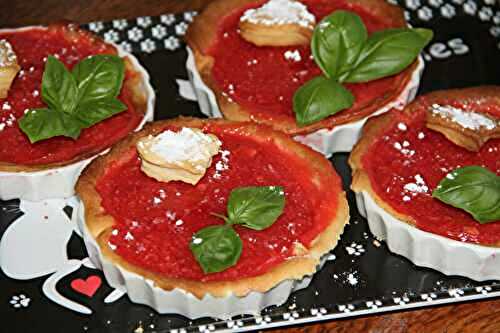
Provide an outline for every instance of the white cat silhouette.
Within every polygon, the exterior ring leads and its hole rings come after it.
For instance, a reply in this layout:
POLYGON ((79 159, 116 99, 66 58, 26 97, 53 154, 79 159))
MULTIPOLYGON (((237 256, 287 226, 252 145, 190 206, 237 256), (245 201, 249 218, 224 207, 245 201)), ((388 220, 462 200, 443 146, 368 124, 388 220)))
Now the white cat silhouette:
MULTIPOLYGON (((88 257, 81 260, 69 259, 67 253, 67 245, 73 233, 80 234, 74 219, 70 220, 62 209, 66 206, 76 207, 76 197, 66 199, 53 199, 35 202, 21 200, 19 209, 25 213, 9 226, 0 240, 0 267, 8 277, 19 280, 28 280, 51 274, 44 283, 42 289, 44 294, 54 302, 71 310, 85 314, 93 313, 89 308, 68 299, 60 294, 56 289, 57 282, 66 276, 79 269, 82 265, 89 268, 95 268, 88 257)), ((105 298, 104 303, 111 303, 119 299, 124 293, 118 290, 114 290, 105 298)))

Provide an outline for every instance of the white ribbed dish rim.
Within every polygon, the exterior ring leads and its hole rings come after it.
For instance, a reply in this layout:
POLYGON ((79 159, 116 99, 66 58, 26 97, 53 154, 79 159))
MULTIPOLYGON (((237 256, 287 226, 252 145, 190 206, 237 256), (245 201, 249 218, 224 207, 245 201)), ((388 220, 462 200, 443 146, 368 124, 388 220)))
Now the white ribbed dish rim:
MULTIPOLYGON (((221 298, 208 295, 201 299, 181 289, 175 289, 171 291, 166 291, 154 285, 154 282, 108 261, 102 254, 98 245, 87 229, 84 214, 84 204, 80 201, 76 209, 77 224, 82 236, 90 259, 98 269, 102 270, 110 286, 126 293, 132 302, 148 305, 162 314, 179 314, 192 319, 204 317, 214 317, 224 319, 228 319, 233 316, 241 314, 258 315, 262 309, 272 305, 280 305, 286 302, 292 292, 305 288, 310 284, 312 276, 307 276, 300 280, 284 280, 267 292, 263 293, 257 292, 252 292, 242 298, 231 294, 226 297, 221 298)), ((328 253, 322 259, 318 271, 327 260, 328 253)))
MULTIPOLYGON (((52 198, 67 198, 74 195, 74 187, 79 176, 83 169, 96 157, 107 152, 109 149, 104 151, 84 160, 79 161, 69 165, 39 171, 29 172, 0 172, 0 200, 6 200, 18 198, 26 200, 35 201, 52 198)), ((117 45, 110 43, 117 49, 118 55, 123 58, 128 57, 135 69, 142 77, 142 87, 147 96, 147 108, 143 119, 139 125, 135 130, 140 130, 146 122, 153 120, 154 113, 155 95, 154 91, 150 83, 150 77, 146 70, 141 66, 137 58, 117 45)), ((46 27, 40 26, 30 26, 16 29, 0 29, 0 33, 16 31, 22 31, 34 29, 46 29, 46 27)))
POLYGON ((361 215, 367 219, 370 230, 378 240, 385 240, 390 251, 407 258, 417 266, 429 267, 448 275, 458 275, 467 277, 477 281, 500 279, 500 248, 491 247, 462 242, 454 240, 427 232, 421 230, 397 219, 382 208, 375 202, 371 195, 363 191, 356 193, 356 202, 361 215))
MULTIPOLYGON (((415 98, 417 93, 421 77, 425 66, 424 61, 419 55, 417 68, 413 72, 411 78, 403 90, 398 96, 370 115, 357 121, 336 126, 331 129, 321 129, 306 135, 298 135, 293 138, 328 157, 337 152, 350 152, 360 136, 362 127, 369 117, 377 115, 388 111, 393 108, 401 109, 415 98)), ((187 72, 202 113, 209 117, 216 118, 222 118, 223 116, 219 109, 214 93, 202 80, 196 67, 192 50, 187 46, 187 51, 188 55, 186 63, 187 72)))

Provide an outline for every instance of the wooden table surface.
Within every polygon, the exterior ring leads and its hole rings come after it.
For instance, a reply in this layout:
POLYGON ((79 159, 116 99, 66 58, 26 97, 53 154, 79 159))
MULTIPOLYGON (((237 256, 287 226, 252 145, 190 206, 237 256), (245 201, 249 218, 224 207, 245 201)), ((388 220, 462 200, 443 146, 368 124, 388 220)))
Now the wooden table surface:
MULTIPOLYGON (((310 333, 328 332, 337 333, 351 333, 364 332, 368 333, 437 332, 453 333, 458 332, 467 332, 496 333, 500 332, 500 300, 493 300, 427 308, 423 310, 418 310, 368 316, 355 319, 347 319, 294 327, 286 329, 276 329, 271 332, 310 333)), ((117 18, 130 18, 147 15, 155 16, 165 13, 179 12, 187 10, 200 10, 209 0, 45 0, 41 1, 11 0, 0 0, 0 27, 14 27, 26 25, 43 24, 64 20, 82 23, 99 20, 109 20, 117 18)))

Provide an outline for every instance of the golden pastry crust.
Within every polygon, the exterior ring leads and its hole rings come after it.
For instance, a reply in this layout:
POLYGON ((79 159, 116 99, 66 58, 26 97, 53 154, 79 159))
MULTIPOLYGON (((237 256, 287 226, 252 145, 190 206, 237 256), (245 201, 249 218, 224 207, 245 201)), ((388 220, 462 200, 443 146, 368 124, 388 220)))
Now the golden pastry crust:
MULTIPOLYGON (((418 60, 403 71, 403 75, 394 76, 393 88, 369 102, 354 109, 345 110, 308 126, 298 127, 293 117, 282 115, 273 115, 272 121, 241 106, 228 98, 218 86, 212 75, 212 70, 214 63, 214 58, 208 54, 209 49, 217 39, 218 24, 221 20, 220 12, 229 14, 252 3, 260 4, 266 1, 244 0, 215 0, 208 5, 195 19, 189 27, 186 36, 186 42, 193 52, 196 67, 203 81, 214 93, 220 110, 226 119, 237 121, 252 121, 268 125, 291 135, 307 134, 325 128, 329 129, 339 125, 356 121, 371 115, 385 105, 398 98, 411 80, 413 72, 418 68, 418 60)), ((406 27, 403 11, 398 7, 390 4, 383 0, 346 0, 346 2, 359 5, 367 9, 375 16, 383 17, 387 23, 394 27, 406 27)))
MULTIPOLYGON (((384 134, 387 129, 392 127, 401 120, 401 113, 405 117, 411 117, 412 114, 423 108, 429 108, 433 104, 445 104, 452 101, 460 101, 465 104, 469 105, 494 104, 500 106, 500 86, 483 86, 471 88, 447 90, 433 92, 419 97, 402 110, 394 110, 378 116, 369 119, 364 126, 361 137, 353 149, 349 158, 349 164, 352 170, 352 183, 351 187, 354 192, 366 192, 373 198, 376 204, 391 215, 397 219, 408 224, 415 226, 417 222, 410 216, 398 212, 390 205, 377 195, 376 191, 373 188, 367 172, 364 168, 362 161, 363 157, 369 150, 371 146, 384 134)), ((500 243, 493 245, 500 246, 500 243)))
POLYGON ((205 120, 190 118, 177 118, 179 119, 157 122, 146 126, 142 131, 130 135, 124 140, 112 148, 111 152, 94 160, 84 171, 76 186, 76 192, 83 201, 85 208, 85 221, 88 231, 97 242, 104 256, 108 260, 126 270, 136 273, 153 281, 156 285, 165 290, 171 290, 177 288, 185 290, 201 299, 206 293, 218 297, 224 297, 232 294, 243 297, 252 291, 266 292, 282 281, 289 279, 300 279, 315 272, 322 256, 335 247, 345 225, 348 221, 349 217, 348 207, 345 195, 341 187, 341 182, 328 161, 319 154, 289 138, 285 134, 274 131, 269 128, 249 123, 238 123, 221 120, 205 120), (320 189, 338 189, 337 196, 338 203, 336 208, 326 204, 329 198, 322 198, 322 202, 318 203, 317 215, 329 220, 327 227, 314 239, 309 249, 299 244, 295 250, 295 256, 288 259, 262 275, 230 281, 203 282, 185 279, 169 278, 129 263, 109 249, 107 243, 111 231, 115 222, 113 218, 105 212, 101 205, 101 198, 95 187, 97 180, 103 176, 107 166, 110 162, 118 163, 135 151, 135 144, 140 138, 150 134, 155 135, 159 133, 167 126, 199 128, 210 122, 231 130, 236 130, 244 135, 249 135, 268 144, 272 142, 284 151, 303 160, 307 160, 314 175, 311 181, 320 189))
MULTIPOLYGON (((148 94, 142 73, 134 64, 128 56, 123 57, 125 64, 125 68, 127 75, 123 82, 122 89, 126 89, 130 94, 131 101, 134 106, 134 111, 143 116, 146 114, 148 106, 148 94)), ((72 159, 67 161, 47 164, 30 165, 26 165, 11 163, 0 161, 0 171, 7 172, 33 172, 62 167, 87 159, 109 148, 109 146, 88 151, 79 155, 72 159)), ((72 24, 63 25, 58 24, 48 26, 47 29, 64 29, 64 33, 68 40, 76 41, 83 36, 90 39, 93 43, 104 44, 111 50, 116 53, 118 52, 115 46, 107 43, 103 40, 87 31, 83 30, 72 24)), ((40 29, 38 26, 36 29, 40 29)))

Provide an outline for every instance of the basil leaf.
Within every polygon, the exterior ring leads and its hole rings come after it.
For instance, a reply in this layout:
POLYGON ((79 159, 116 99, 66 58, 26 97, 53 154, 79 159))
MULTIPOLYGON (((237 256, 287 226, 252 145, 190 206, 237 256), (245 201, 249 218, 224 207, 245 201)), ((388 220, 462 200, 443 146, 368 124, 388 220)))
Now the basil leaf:
POLYGON ((193 239, 190 244, 190 248, 196 260, 197 260, 205 274, 220 272, 236 264, 242 252, 242 242, 240 238, 230 225, 217 225, 207 227, 200 230, 194 234, 193 239))
POLYGON ((50 109, 54 109, 62 112, 71 113, 73 112, 77 104, 78 90, 75 79, 67 69, 63 63, 53 56, 49 55, 46 62, 42 80, 42 100, 48 105, 50 109))
POLYGON ((454 170, 441 180, 436 189, 433 191, 432 196, 450 205, 464 210, 472 215, 474 219, 481 223, 500 221, 500 177, 494 173, 480 166, 468 166, 454 170))
POLYGON ((34 109, 27 112, 18 122, 20 128, 28 137, 31 143, 33 143, 56 136, 65 136, 75 139, 80 135, 81 125, 75 118, 68 114, 60 111, 45 108, 43 109, 34 109))
POLYGON ((373 34, 368 38, 351 70, 339 78, 340 82, 347 82, 354 83, 365 82, 381 78, 399 73, 413 62, 417 57, 420 52, 429 42, 433 36, 432 31, 427 29, 413 29, 401 28, 399 29, 389 29, 377 32, 373 34))
POLYGON ((124 62, 120 57, 112 55, 95 55, 86 58, 78 63, 73 69, 72 73, 76 80, 79 92, 79 104, 87 104, 94 101, 102 99, 108 99, 115 98, 120 92, 125 73, 125 67, 124 62))
POLYGON ((311 45, 312 53, 315 61, 327 77, 332 78, 336 78, 339 74, 348 70, 356 60, 367 38, 367 30, 360 17, 354 13, 346 11, 340 10, 324 18, 316 27, 313 34, 311 45))
POLYGON ((265 186, 263 187, 243 187, 234 189, 230 194, 227 207, 229 221, 234 224, 241 224, 246 227, 256 230, 262 230, 272 225, 282 213, 285 205, 285 198, 283 188, 279 186, 265 186))
POLYGON ((89 127, 116 114, 121 112, 127 109, 127 106, 117 99, 113 98, 115 99, 98 100, 94 102, 87 103, 79 105, 76 113, 76 117, 85 128, 89 127))
POLYGON ((72 73, 67 70, 64 64, 52 56, 48 56, 42 80, 42 98, 49 108, 29 111, 19 121, 20 128, 28 137, 32 143, 53 137, 62 135, 77 139, 82 130, 127 109, 126 105, 116 99, 121 89, 125 73, 125 65, 121 58, 111 55, 95 55, 84 59, 75 66, 72 73))
POLYGON ((316 77, 306 83, 297 90, 293 98, 293 108, 296 117, 296 121, 299 126, 305 126, 320 120, 352 106, 354 101, 354 96, 344 87, 339 83, 333 80, 322 77, 316 77))

